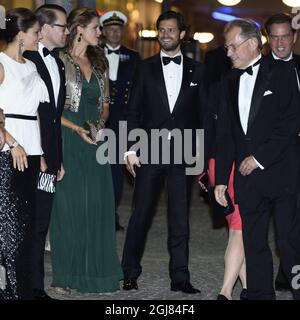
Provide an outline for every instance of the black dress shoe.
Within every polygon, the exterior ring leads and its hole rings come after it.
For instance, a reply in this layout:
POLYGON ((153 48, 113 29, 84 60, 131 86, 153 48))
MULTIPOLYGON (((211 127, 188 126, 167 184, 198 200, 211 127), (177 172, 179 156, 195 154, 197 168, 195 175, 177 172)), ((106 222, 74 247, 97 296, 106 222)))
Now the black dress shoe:
POLYGON ((247 293, 247 289, 243 288, 240 294, 240 300, 248 300, 247 293))
POLYGON ((216 301, 217 300, 229 300, 227 297, 221 294, 218 294, 216 301))
POLYGON ((53 298, 52 298, 43 290, 39 289, 35 289, 34 292, 34 300, 57 300, 53 298))
POLYGON ((133 289, 138 290, 138 284, 136 280, 134 279, 125 279, 123 283, 123 290, 124 290, 128 291, 133 289))
POLYGON ((115 230, 118 231, 124 231, 124 227, 121 225, 120 224, 118 221, 115 226, 115 230))
POLYGON ((291 290, 291 288, 288 282, 283 282, 275 281, 275 290, 278 291, 287 291, 291 290))
POLYGON ((172 283, 171 284, 171 291, 180 291, 189 294, 194 294, 201 293, 201 291, 193 287, 189 281, 182 281, 184 282, 172 283))

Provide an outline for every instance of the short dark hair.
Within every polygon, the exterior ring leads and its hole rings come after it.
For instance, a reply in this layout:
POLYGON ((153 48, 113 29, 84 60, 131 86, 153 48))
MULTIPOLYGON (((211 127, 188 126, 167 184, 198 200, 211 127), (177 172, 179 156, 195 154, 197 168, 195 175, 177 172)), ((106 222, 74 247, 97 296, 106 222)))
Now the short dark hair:
POLYGON ((35 13, 39 22, 41 27, 42 27, 46 24, 52 25, 57 19, 56 12, 58 11, 64 13, 67 17, 67 13, 66 10, 62 7, 58 5, 52 4, 41 5, 38 9, 36 9, 35 13))
POLYGON ((6 29, 1 29, 0 32, 0 39, 4 41, 8 44, 14 41, 16 37, 20 31, 26 32, 38 22, 37 18, 34 13, 30 10, 26 8, 16 8, 8 11, 6 15, 6 29))
POLYGON ((159 29, 160 22, 164 20, 175 19, 177 20, 178 27, 180 31, 180 32, 185 30, 186 28, 183 15, 177 12, 173 11, 164 11, 158 18, 156 24, 156 28, 159 29))
POLYGON ((288 13, 277 13, 279 14, 275 14, 269 17, 265 24, 265 30, 268 35, 270 35, 271 26, 274 24, 280 24, 287 23, 290 25, 291 29, 293 32, 294 34, 296 31, 297 30, 293 28, 292 24, 293 16, 288 13))
POLYGON ((237 27, 241 28, 241 36, 246 39, 246 38, 250 39, 251 38, 256 38, 258 42, 258 49, 262 49, 263 46, 262 41, 262 34, 260 29, 254 21, 250 19, 237 19, 227 23, 224 30, 224 35, 226 35, 232 28, 237 27))

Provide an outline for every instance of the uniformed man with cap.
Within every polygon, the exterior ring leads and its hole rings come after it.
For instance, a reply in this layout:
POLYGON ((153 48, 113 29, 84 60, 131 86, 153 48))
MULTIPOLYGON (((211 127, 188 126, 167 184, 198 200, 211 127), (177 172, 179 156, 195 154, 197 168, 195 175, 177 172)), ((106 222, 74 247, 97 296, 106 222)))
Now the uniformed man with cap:
MULTIPOLYGON (((119 217, 117 211, 121 200, 123 185, 124 168, 123 167, 119 160, 118 144, 119 138, 119 121, 123 121, 126 120, 126 107, 127 103, 132 79, 136 63, 140 60, 139 54, 136 52, 127 48, 121 44, 124 31, 124 26, 127 22, 127 18, 121 11, 109 11, 100 17, 100 26, 102 29, 102 33, 105 38, 105 51, 109 64, 110 94, 110 117, 107 123, 106 127, 111 129, 116 133, 117 143, 117 149, 116 156, 117 164, 111 164, 115 197, 116 215, 116 230, 121 230, 125 229, 119 224, 119 217)), ((121 154, 120 159, 123 159, 123 154, 121 154)))

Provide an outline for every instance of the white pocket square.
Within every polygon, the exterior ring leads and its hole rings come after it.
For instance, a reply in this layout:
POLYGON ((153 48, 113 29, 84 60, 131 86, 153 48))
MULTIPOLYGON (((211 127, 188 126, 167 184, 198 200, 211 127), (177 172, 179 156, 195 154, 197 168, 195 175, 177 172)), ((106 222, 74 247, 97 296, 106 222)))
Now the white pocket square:
POLYGON ((190 85, 191 86, 197 86, 199 84, 191 82, 190 85))
POLYGON ((274 93, 273 92, 269 90, 268 90, 264 92, 264 96, 270 95, 274 93))

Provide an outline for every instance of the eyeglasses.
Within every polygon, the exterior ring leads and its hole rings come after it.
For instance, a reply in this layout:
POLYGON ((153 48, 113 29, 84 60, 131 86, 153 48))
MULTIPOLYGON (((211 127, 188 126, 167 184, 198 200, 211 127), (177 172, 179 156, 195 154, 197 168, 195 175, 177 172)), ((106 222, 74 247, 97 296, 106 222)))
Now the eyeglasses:
POLYGON ((251 38, 248 38, 246 39, 240 43, 236 45, 235 44, 225 45, 224 46, 225 51, 228 52, 230 50, 232 50, 234 52, 244 43, 250 39, 251 38))
POLYGON ((276 41, 280 40, 285 41, 289 40, 291 36, 291 32, 289 33, 284 35, 278 36, 279 35, 274 35, 270 34, 270 38, 275 41, 276 41))
POLYGON ((68 26, 67 25, 66 23, 65 25, 59 24, 52 24, 52 27, 56 26, 59 27, 63 28, 63 32, 65 32, 68 26))
POLYGON ((165 32, 171 34, 175 34, 178 30, 178 28, 160 28, 158 29, 159 33, 163 33, 165 32))

